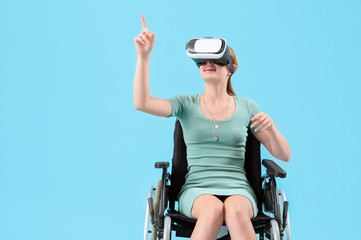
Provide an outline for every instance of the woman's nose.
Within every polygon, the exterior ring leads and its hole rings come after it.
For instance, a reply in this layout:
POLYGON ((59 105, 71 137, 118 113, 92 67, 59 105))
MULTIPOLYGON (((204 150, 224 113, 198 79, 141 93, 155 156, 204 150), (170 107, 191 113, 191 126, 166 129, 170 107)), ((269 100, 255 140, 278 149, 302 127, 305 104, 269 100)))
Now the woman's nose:
POLYGON ((207 64, 215 64, 211 61, 206 61, 207 64))

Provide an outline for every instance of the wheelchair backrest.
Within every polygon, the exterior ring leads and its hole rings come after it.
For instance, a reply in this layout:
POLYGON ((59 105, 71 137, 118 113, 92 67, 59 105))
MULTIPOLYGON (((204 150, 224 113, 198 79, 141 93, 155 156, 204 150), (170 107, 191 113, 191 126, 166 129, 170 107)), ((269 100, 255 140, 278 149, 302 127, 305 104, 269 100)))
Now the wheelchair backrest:
MULTIPOLYGON (((186 154, 186 147, 183 136, 183 131, 179 119, 177 119, 175 124, 174 137, 174 149, 172 161, 172 167, 170 179, 171 182, 169 190, 169 207, 174 210, 174 205, 177 200, 177 196, 185 182, 185 177, 188 172, 188 166, 186 154)), ((250 184, 254 191, 258 201, 258 209, 262 209, 262 205, 263 193, 262 189, 261 166, 260 147, 260 143, 254 136, 250 130, 248 130, 248 134, 246 142, 246 147, 244 169, 245 167, 246 176, 250 184)))

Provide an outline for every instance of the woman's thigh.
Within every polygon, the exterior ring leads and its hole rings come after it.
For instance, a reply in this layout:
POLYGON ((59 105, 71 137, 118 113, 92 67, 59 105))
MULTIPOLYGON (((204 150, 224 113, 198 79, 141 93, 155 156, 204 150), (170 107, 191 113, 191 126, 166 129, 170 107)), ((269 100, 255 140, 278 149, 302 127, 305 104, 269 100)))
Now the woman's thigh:
POLYGON ((210 210, 213 210, 213 213, 215 213, 223 212, 223 202, 215 196, 207 194, 205 194, 196 198, 194 202, 192 207, 191 214, 193 218, 198 219, 200 215, 205 214, 203 213, 208 212, 212 213, 210 210))

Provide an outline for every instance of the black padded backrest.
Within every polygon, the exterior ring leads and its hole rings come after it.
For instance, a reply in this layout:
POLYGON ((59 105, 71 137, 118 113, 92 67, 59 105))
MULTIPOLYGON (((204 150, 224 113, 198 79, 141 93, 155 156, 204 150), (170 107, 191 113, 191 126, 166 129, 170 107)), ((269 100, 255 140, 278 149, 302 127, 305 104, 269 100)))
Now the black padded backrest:
MULTIPOLYGON (((170 179, 171 183, 169 190, 169 194, 170 208, 174 210, 174 205, 177 200, 177 196, 185 182, 185 176, 188 172, 188 166, 186 154, 186 147, 183 136, 183 132, 182 127, 178 118, 175 123, 174 138, 174 149, 172 163, 172 167, 170 179)), ((250 130, 248 130, 248 135, 246 143, 245 164, 245 170, 247 178, 249 182, 255 193, 258 200, 258 209, 262 209, 263 194, 262 189, 261 169, 260 148, 260 142, 255 138, 250 130)))
POLYGON ((174 210, 174 204, 177 200, 177 196, 185 182, 185 176, 188 172, 188 165, 186 155, 186 147, 183 136, 183 131, 179 119, 177 119, 175 124, 174 137, 174 148, 172 162, 172 167, 170 179, 171 183, 169 190, 169 194, 170 208, 174 210))
POLYGON ((257 198, 259 211, 261 211, 262 207, 263 197, 262 185, 261 168, 261 162, 260 143, 255 137, 251 131, 252 130, 248 130, 248 134, 246 142, 245 162, 244 165, 247 179, 249 182, 257 198))

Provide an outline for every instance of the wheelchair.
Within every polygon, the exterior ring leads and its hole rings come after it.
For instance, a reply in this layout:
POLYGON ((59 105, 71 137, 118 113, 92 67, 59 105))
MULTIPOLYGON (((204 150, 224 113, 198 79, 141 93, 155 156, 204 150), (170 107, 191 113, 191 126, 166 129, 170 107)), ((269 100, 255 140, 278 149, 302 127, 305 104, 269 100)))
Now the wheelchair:
MULTIPOLYGON (((153 240, 170 240, 172 231, 175 231, 177 237, 190 238, 197 220, 183 215, 175 209, 175 203, 182 186, 185 182, 185 176, 187 172, 186 146, 183 137, 183 130, 178 118, 175 123, 174 138, 174 147, 171 174, 168 173, 169 162, 155 162, 155 168, 163 168, 162 177, 157 183, 156 187, 151 186, 148 195, 144 231, 144 240, 150 239, 153 240)), ((289 204, 284 193, 281 189, 277 189, 276 177, 285 178, 287 173, 270 159, 262 159, 262 164, 266 169, 266 174, 261 176, 260 142, 254 136, 249 129, 246 144, 245 161, 244 165, 246 176, 257 198, 259 211, 256 217, 251 220, 256 234, 258 234, 260 240, 266 239, 279 240, 284 239, 291 240, 288 208, 289 204)), ((218 235, 217 240, 227 240, 231 239, 227 228, 224 221, 218 235)))

